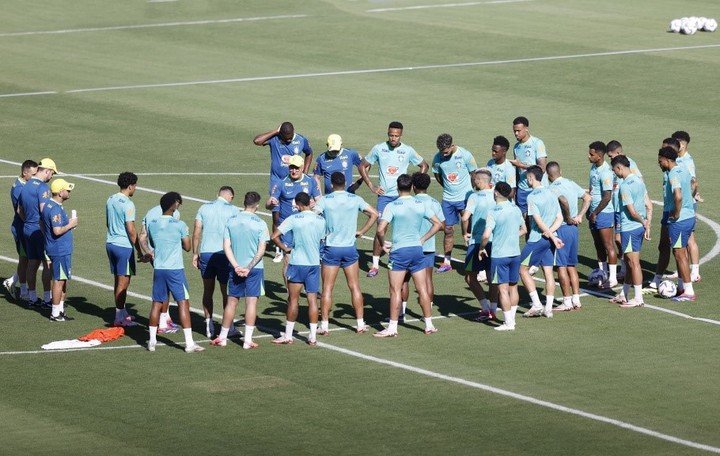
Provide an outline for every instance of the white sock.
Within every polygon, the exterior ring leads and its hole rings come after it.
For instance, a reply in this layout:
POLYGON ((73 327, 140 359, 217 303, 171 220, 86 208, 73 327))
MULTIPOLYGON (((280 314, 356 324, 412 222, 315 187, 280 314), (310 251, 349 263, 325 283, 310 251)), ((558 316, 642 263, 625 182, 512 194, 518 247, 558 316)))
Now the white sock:
POLYGON ((293 331, 295 323, 294 321, 286 321, 286 325, 285 336, 287 338, 292 338, 293 331))
POLYGON ((250 344, 252 341, 252 337, 255 327, 256 326, 250 326, 246 324, 245 327, 244 340, 244 344, 250 344))
POLYGON ((218 335, 219 339, 223 340, 227 339, 230 330, 230 326, 226 327, 222 326, 221 329, 219 336, 218 335))
POLYGON ((168 322, 169 314, 167 313, 163 313, 161 312, 159 319, 159 325, 158 325, 160 328, 164 328, 168 326, 167 320, 168 322))
POLYGON ((388 328, 387 326, 388 331, 397 333, 398 321, 396 320, 390 320, 389 323, 388 328))
POLYGON ((62 300, 59 302, 60 312, 64 312, 64 300, 62 300))
POLYGON ((572 307, 573 306, 572 297, 570 296, 566 296, 564 297, 563 298, 563 302, 564 306, 568 307, 572 307))
POLYGON ((430 329, 434 328, 434 326, 432 322, 432 317, 425 317, 424 319, 425 325, 425 329, 430 329))
POLYGON ((699 275, 699 264, 691 264, 691 275, 694 276, 699 275))
POLYGON ((609 278, 610 282, 617 281, 617 264, 609 264, 609 278))
POLYGON ((532 303, 532 307, 542 307, 542 304, 539 297, 537 290, 534 291, 529 293, 532 303))
POLYGON ((192 328, 183 328, 183 331, 186 344, 186 347, 189 347, 195 345, 195 343, 192 336, 192 328))
POLYGON ((627 298, 629 297, 629 296, 631 285, 632 284, 626 283, 623 284, 622 294, 627 298))
POLYGON ((445 255, 444 259, 444 263, 450 265, 451 263, 451 255, 445 255))
POLYGON ((643 302, 642 285, 633 285, 634 291, 634 297, 637 301, 642 302, 643 302))
POLYGON ((277 245, 275 248, 275 253, 277 254, 281 253, 281 251, 279 247, 277 245))
POLYGON ((573 305, 580 304, 580 295, 578 294, 573 294, 572 297, 572 301, 573 305))
POLYGON ((551 312, 552 310, 554 300, 554 296, 552 295, 546 295, 546 299, 545 310, 551 312))
POLYGON ((505 324, 509 326, 514 328, 515 327, 516 319, 515 319, 518 306, 511 306, 510 310, 506 313, 505 318, 505 324))
POLYGON ((379 264, 380 256, 377 256, 373 255, 372 258, 372 267, 375 268, 379 268, 379 264))
POLYGON ((606 269, 606 263, 604 262, 598 261, 598 268, 603 271, 607 270, 606 269))
POLYGON ((52 311, 51 315, 54 317, 58 317, 60 315, 61 311, 61 305, 58 304, 58 305, 53 304, 52 307, 52 311))
POLYGON ((358 318, 360 319, 356 319, 357 327, 357 328, 361 329, 365 327, 365 325, 364 318, 358 318))
POLYGON ((660 274, 655 274, 652 280, 652 282, 658 285, 662 282, 662 275, 660 274))
POLYGON ((149 343, 152 344, 156 344, 157 342, 157 335, 158 327, 156 326, 149 326, 149 334, 150 338, 149 343))
POLYGON ((329 320, 321 320, 320 325, 321 331, 326 332, 324 331, 328 331, 329 327, 329 320))
POLYGON ((497 312, 498 304, 497 302, 490 302, 490 310, 493 314, 497 312))
POLYGON ((683 283, 684 294, 693 295, 694 295, 694 291, 693 287, 692 282, 688 282, 690 283, 683 283))
POLYGON ((405 301, 402 302, 401 312, 401 316, 406 314, 407 302, 405 301))
POLYGON ((482 310, 485 311, 490 311, 490 302, 489 300, 485 298, 480 301, 482 310))
POLYGON ((29 301, 34 302, 38 299, 37 298, 36 290, 29 290, 29 301))
POLYGON ((43 300, 45 302, 49 302, 52 300, 52 296, 51 291, 44 291, 43 300))
POLYGON ((20 283, 20 292, 21 296, 26 296, 28 293, 27 283, 20 283))
POLYGON ((309 337, 308 337, 310 341, 312 341, 316 340, 317 326, 318 326, 317 323, 311 323, 309 324, 310 332, 309 337))

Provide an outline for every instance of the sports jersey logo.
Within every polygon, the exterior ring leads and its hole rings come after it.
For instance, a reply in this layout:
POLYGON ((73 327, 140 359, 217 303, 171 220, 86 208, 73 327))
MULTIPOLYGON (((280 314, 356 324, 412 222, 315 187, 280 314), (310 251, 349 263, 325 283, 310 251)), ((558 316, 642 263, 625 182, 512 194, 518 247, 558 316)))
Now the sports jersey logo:
POLYGON ((299 154, 299 148, 300 147, 296 146, 294 148, 294 153, 295 155, 299 154))
POLYGON ((61 221, 61 217, 60 214, 57 214, 53 216, 52 219, 53 222, 58 223, 61 221))
POLYGON ((344 170, 348 168, 348 162, 344 160, 343 159, 342 163, 341 163, 344 170))
POLYGON ((526 149, 525 153, 526 157, 530 157, 531 153, 531 150, 530 149, 526 149))
POLYGON ((290 159, 290 155, 284 155, 280 157, 283 164, 288 164, 290 159))
POLYGON ((45 191, 44 193, 43 191, 42 197, 48 199, 46 198, 50 198, 50 193, 49 191, 45 191))
POLYGON ((388 174, 390 175, 394 175, 398 173, 399 169, 398 167, 394 166, 388 166, 387 169, 388 174))
POLYGON ((449 173, 447 177, 448 181, 451 183, 456 183, 458 180, 459 174, 457 173, 449 173))
POLYGON ((455 163, 457 164, 456 165, 457 169, 461 169, 463 167, 463 163, 459 161, 455 163))

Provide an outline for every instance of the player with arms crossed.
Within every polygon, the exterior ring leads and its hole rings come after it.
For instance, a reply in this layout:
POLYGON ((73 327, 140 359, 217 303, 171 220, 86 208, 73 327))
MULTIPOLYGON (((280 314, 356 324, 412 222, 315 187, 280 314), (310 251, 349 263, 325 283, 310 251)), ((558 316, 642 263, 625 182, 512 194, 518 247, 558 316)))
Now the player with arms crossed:
POLYGON ((612 195, 615 176, 609 164, 605 161, 606 145, 599 140, 589 144, 588 159, 591 164, 589 175, 589 192, 592 196, 592 200, 587 217, 593 239, 600 270, 605 271, 606 264, 609 272, 608 280, 601 284, 601 288, 608 289, 612 288, 618 284, 617 277, 617 256, 614 243, 614 208, 612 200, 612 195))
POLYGON ((23 237, 23 228, 24 222, 18 213, 19 199, 20 194, 25 185, 37 172, 37 163, 32 160, 27 160, 22 163, 20 176, 16 180, 11 188, 10 194, 13 211, 13 220, 11 226, 11 232, 15 241, 16 251, 18 255, 18 265, 15 274, 2 282, 5 288, 15 300, 27 300, 28 295, 27 280, 27 275, 28 259, 25 251, 23 237))

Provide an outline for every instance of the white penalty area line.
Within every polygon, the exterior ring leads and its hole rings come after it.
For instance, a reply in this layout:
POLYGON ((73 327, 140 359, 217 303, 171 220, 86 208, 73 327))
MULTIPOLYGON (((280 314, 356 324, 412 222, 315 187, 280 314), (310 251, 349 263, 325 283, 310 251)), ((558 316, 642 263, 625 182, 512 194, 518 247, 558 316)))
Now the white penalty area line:
POLYGON ((472 2, 460 3, 453 3, 437 4, 421 5, 402 7, 379 8, 366 10, 367 13, 373 13, 388 12, 401 11, 414 10, 429 9, 444 8, 463 7, 484 5, 503 4, 516 3, 529 2, 534 0, 495 0, 491 1, 472 2))
POLYGON ((157 28, 186 26, 207 25, 223 24, 260 21, 269 20, 292 19, 305 18, 310 16, 304 14, 295 14, 291 15, 264 16, 222 19, 201 20, 143 24, 96 27, 50 30, 11 32, 6 32, 0 33, 0 37, 32 36, 33 35, 46 35, 65 34, 123 30, 157 28))

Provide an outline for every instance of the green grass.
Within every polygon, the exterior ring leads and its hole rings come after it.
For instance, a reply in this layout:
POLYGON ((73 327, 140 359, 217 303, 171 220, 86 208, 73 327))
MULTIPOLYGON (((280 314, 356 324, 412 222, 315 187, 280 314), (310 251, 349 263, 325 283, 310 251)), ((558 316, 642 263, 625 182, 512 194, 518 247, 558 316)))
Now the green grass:
MULTIPOLYGON (((664 32, 670 19, 686 15, 720 16, 716 2, 535 0, 531 2, 371 13, 369 9, 429 4, 424 1, 285 1, 65 2, 5 0, 0 33, 300 14, 307 17, 218 24, 0 37, 4 71, 0 75, 0 94, 53 91, 57 94, 0 98, 0 158, 13 162, 52 156, 65 173, 80 174, 134 172, 265 172, 269 167, 267 150, 252 145, 253 136, 290 119, 320 153, 328 133, 342 134, 345 144, 364 153, 384 139, 387 122, 397 119, 406 125, 404 140, 431 161, 436 135, 446 131, 484 163, 495 135, 511 137, 511 119, 525 114, 567 176, 586 185, 588 143, 618 138, 643 171, 652 199, 661 199, 656 153, 662 139, 679 128, 689 131, 704 198, 699 212, 717 221, 720 166, 713 156, 720 95, 715 88, 720 59, 718 47, 442 68, 417 67, 716 44, 719 34, 675 35, 664 32), (67 90, 405 67, 409 70, 76 93, 67 90)), ((404 453, 690 454, 697 450, 605 424, 318 347, 271 347, 268 335, 283 325, 285 295, 278 266, 266 260, 267 296, 260 300, 261 349, 248 352, 234 344, 190 357, 173 345, 150 354, 138 346, 148 339, 144 327, 131 329, 126 337, 106 346, 128 348, 65 353, 0 355, 0 420, 6 424, 0 443, 7 454, 86 454, 104 450, 127 454, 244 452, 249 454, 404 453)), ((716 325, 643 308, 623 312, 601 299, 585 297, 583 311, 557 315, 553 320, 521 320, 515 334, 499 334, 462 316, 436 320, 440 334, 422 336, 420 323, 408 323, 396 340, 382 341, 340 330, 320 341, 352 351, 507 390, 627 422, 676 437, 718 447, 717 400, 720 395, 716 325)), ((76 280, 69 283, 69 311, 77 321, 52 325, 42 316, 0 297, 0 352, 30 352, 50 341, 76 337, 104 325, 113 315, 112 293, 76 280)), ((72 176, 77 186, 66 206, 79 212, 73 267, 74 276, 111 285, 104 249, 104 202, 117 187, 72 176)), ((140 186, 210 200, 221 185, 232 185, 240 196, 250 190, 267 191, 264 176, 140 176, 140 186)), ((714 295, 720 274, 716 258, 703 266, 696 304, 682 304, 647 296, 648 304, 702 318, 720 320, 714 295)), ((478 308, 458 273, 436 276, 435 315, 465 314, 478 308)), ((383 274, 372 280, 362 277, 367 321, 377 325, 387 314, 387 280, 383 274)), ((336 328, 354 325, 346 286, 339 282, 331 321, 336 328)), ((656 207, 654 237, 641 252, 649 274, 655 262, 660 210, 656 207)), ((591 239, 583 226, 581 244, 583 278, 594 266, 591 239)), ((700 222, 696 231, 703 255, 719 241, 708 226, 700 222)), ((142 264, 130 290, 150 294, 151 270, 142 264)), ((201 281, 186 259, 193 307, 200 307, 201 281)), ((158 202, 159 195, 140 191, 133 197, 140 215, 158 202)), ((147 322, 149 302, 131 297, 128 302, 142 324, 147 322)), ((9 230, 0 231, 0 256, 15 257, 9 230)), ((190 225, 200 204, 186 199, 181 216, 190 225)), ((16 175, 19 167, 0 162, 0 176, 16 175)), ((15 265, 1 261, 0 277, 11 275, 15 265)), ((7 194, 13 179, 0 178, 0 194, 7 194)), ((359 240, 363 267, 371 243, 359 240)), ((0 223, 10 225, 8 201, 0 223)), ((164 342, 182 342, 182 335, 169 335, 164 342)), ((201 317, 194 315, 194 329, 202 330, 201 317)), ((464 256, 458 235, 455 257, 464 256)), ((303 305, 298 330, 307 321, 303 305)), ((366 187, 359 194, 372 201, 366 187)))

